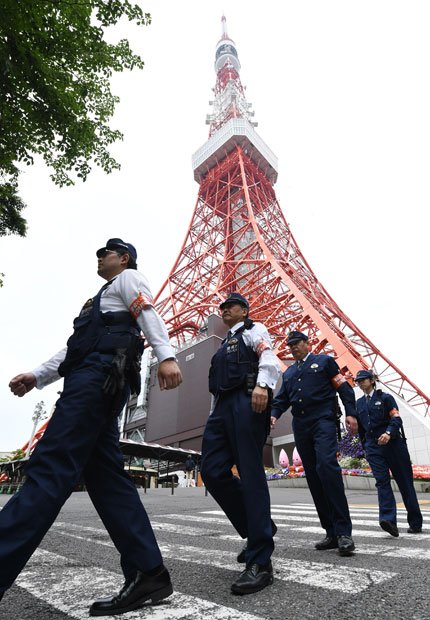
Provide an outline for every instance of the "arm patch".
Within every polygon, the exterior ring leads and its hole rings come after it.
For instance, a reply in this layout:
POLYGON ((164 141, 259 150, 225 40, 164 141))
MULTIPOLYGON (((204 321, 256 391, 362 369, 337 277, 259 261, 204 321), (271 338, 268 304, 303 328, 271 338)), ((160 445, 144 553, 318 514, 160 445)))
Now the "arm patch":
POLYGON ((347 379, 340 373, 339 373, 331 379, 331 383, 334 389, 337 390, 343 383, 347 382, 347 379))
POLYGON ((139 294, 132 302, 129 307, 131 313, 134 318, 137 318, 141 312, 145 307, 152 306, 152 301, 149 299, 144 297, 140 291, 139 294))
POLYGON ((263 351, 268 349, 271 350, 271 344, 266 341, 262 338, 258 341, 258 342, 255 347, 255 352, 257 353, 258 357, 260 357, 263 351))
POLYGON ((389 413, 390 418, 395 417, 400 417, 400 415, 398 409, 394 408, 390 410, 389 413))

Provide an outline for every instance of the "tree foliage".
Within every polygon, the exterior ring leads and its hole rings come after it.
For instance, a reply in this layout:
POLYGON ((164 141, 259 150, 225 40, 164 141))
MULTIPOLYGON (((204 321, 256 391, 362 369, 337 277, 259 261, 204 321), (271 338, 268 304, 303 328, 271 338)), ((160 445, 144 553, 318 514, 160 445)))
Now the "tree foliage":
POLYGON ((109 80, 113 72, 144 67, 143 59, 131 50, 128 41, 124 39, 114 44, 105 41, 106 29, 114 25, 123 17, 140 25, 150 24, 150 16, 137 5, 124 0, 0 0, 0 235, 12 233, 25 235, 25 221, 20 214, 24 204, 17 195, 18 163, 32 164, 35 154, 40 155, 52 170, 51 179, 60 186, 73 184, 76 178, 86 179, 94 162, 108 173, 120 166, 109 153, 109 146, 123 136, 120 132, 111 128, 108 123, 119 99, 111 93, 109 80))

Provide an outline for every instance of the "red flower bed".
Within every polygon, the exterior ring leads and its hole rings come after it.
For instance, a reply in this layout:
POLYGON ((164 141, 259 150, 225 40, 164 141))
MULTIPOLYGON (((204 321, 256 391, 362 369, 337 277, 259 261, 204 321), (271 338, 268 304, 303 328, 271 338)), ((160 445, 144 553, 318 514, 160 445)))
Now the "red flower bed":
POLYGON ((412 465, 413 474, 413 478, 416 479, 423 479, 425 480, 430 479, 430 465, 412 465))

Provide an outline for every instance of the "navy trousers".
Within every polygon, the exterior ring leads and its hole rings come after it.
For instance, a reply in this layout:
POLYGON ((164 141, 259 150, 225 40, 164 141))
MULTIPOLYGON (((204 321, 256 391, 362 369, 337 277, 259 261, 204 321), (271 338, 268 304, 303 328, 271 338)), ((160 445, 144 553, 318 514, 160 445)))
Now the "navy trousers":
POLYGON ((84 478, 88 492, 97 511, 121 556, 121 565, 126 578, 134 575, 137 570, 148 571, 163 563, 161 555, 147 515, 133 482, 124 470, 122 455, 119 448, 118 413, 122 408, 128 395, 128 389, 124 390, 122 402, 118 402, 117 411, 112 413, 112 400, 103 394, 102 387, 108 373, 112 356, 93 353, 65 379, 64 390, 57 403, 55 412, 29 461, 26 471, 27 479, 20 491, 16 493, 0 512, 0 593, 10 587, 56 518, 62 506, 80 480, 84 478))
POLYGON ((268 413, 254 413, 251 407, 251 398, 242 390, 236 390, 225 394, 219 398, 213 412, 208 419, 204 433, 202 448, 201 474, 206 486, 242 538, 248 538, 246 560, 247 565, 252 564, 266 565, 269 561, 274 549, 270 511, 270 498, 263 463, 263 450, 268 430, 268 413), (233 475, 231 469, 233 465, 237 466, 240 478, 233 475))
POLYGON ((409 525, 414 528, 421 528, 423 520, 413 482, 413 476, 410 458, 405 439, 399 437, 391 440, 385 445, 380 446, 374 441, 367 441, 365 446, 366 456, 375 478, 379 505, 379 521, 387 520, 396 523, 397 519, 396 502, 391 486, 390 475, 390 469, 397 484, 407 511, 407 517, 409 525))
POLYGON ((322 526, 330 537, 344 535, 351 535, 352 527, 347 500, 345 494, 341 470, 336 457, 338 447, 335 422, 331 410, 324 410, 293 416, 293 430, 297 449, 300 455, 305 470, 307 482, 322 526))

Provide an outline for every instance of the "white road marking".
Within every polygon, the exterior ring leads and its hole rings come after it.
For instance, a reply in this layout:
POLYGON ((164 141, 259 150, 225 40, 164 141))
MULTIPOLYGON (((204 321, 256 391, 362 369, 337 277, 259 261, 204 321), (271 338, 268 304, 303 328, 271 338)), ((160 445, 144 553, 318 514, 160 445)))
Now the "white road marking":
MULTIPOLYGON (((418 560, 430 560, 430 550, 418 547, 399 547, 401 546, 392 547, 394 545, 398 545, 399 540, 391 539, 393 544, 392 545, 384 544, 373 545, 360 542, 357 546, 357 554, 362 555, 362 554, 380 556, 418 560)), ((295 538, 292 540, 287 540, 286 545, 287 548, 302 548, 307 545, 309 545, 309 541, 305 539, 299 539, 295 538)), ((332 553, 336 553, 334 549, 332 553)))
MULTIPOLYGON (((288 507, 313 510, 314 512, 315 510, 314 504, 297 503, 288 504, 288 507)), ((374 507, 362 507, 358 504, 354 504, 352 510, 360 510, 373 511, 378 513, 379 509, 376 503, 374 507)), ((274 508, 283 508, 287 507, 285 504, 272 504, 271 507, 274 508)), ((421 506, 420 505, 420 509, 423 514, 430 514, 430 509, 426 509, 421 506)), ((406 514, 407 512, 405 508, 401 508, 397 507, 397 512, 400 513, 404 512, 406 514)))
MULTIPOLYGON (((206 528, 195 528, 180 524, 174 524, 163 522, 151 521, 152 529, 166 532, 184 535, 195 536, 200 536, 217 535, 222 533, 221 529, 208 531, 206 528)), ((73 529, 73 525, 66 522, 56 522, 52 525, 57 528, 68 528, 73 529)), ((102 530, 86 526, 75 526, 80 528, 82 530, 80 531, 99 532, 102 530)))
MULTIPOLYGON (((380 538, 391 539, 391 536, 380 528, 378 520, 376 518, 374 521, 366 520, 367 521, 353 520, 353 535, 354 539, 360 537, 380 538), (372 530, 368 530, 356 528, 357 525, 368 525, 373 526, 378 529, 372 530)), ((290 523, 284 523, 276 517, 275 518, 278 529, 286 529, 301 532, 315 533, 321 537, 324 533, 320 526, 310 526, 293 524, 294 521, 319 523, 318 517, 308 517, 303 515, 297 518, 288 516, 284 516, 283 521, 288 520, 290 523)), ((227 517, 213 517, 196 515, 174 514, 167 514, 163 515, 156 515, 151 517, 151 523, 156 519, 160 519, 164 518, 182 521, 196 521, 204 523, 212 523, 223 524, 227 526, 232 527, 227 517)), ((423 533, 411 535, 407 534, 400 530, 400 534, 406 536, 412 540, 417 541, 430 540, 430 534, 423 533)), ((218 511, 220 515, 224 515, 223 511, 218 511)), ((240 536, 236 538, 240 541, 240 536)))
MULTIPOLYGON (((299 515, 304 516, 316 514, 316 510, 312 512, 308 510, 301 509, 297 510, 290 508, 286 508, 280 509, 271 507, 272 516, 275 515, 290 514, 290 513, 299 515)), ((379 511, 369 512, 367 509, 359 511, 358 509, 350 509, 350 514, 352 518, 359 517, 379 517, 379 511)), ((403 512, 397 511, 397 518, 398 522, 403 521, 407 522, 407 513, 403 512)), ((216 514, 215 511, 210 512, 205 510, 204 514, 216 514)))
MULTIPOLYGON (((179 520, 203 521, 215 523, 226 523, 226 516, 223 520, 220 516, 225 514, 221 511, 211 511, 211 514, 221 515, 218 517, 203 517, 199 515, 190 515, 168 514, 162 516, 165 518, 179 520)), ((282 521, 289 521, 294 522, 298 521, 302 522, 304 521, 312 523, 320 523, 319 518, 315 516, 299 514, 295 515, 279 514, 271 514, 275 518, 277 526, 282 521)), ((380 526, 377 521, 362 519, 352 519, 353 526, 361 525, 362 526, 380 526)), ((152 518, 161 518, 159 516, 152 518)))
MULTIPOLYGON (((88 607, 94 599, 106 597, 117 592, 122 585, 122 576, 95 566, 85 567, 60 555, 39 549, 35 552, 26 568, 17 579, 17 585, 25 589, 37 598, 78 620, 88 620, 88 607)), ((214 620, 262 620, 261 617, 246 613, 196 597, 175 593, 161 604, 154 606, 146 604, 140 609, 128 613, 123 617, 129 620, 139 619, 160 620, 206 620, 210 618, 214 620)))
MULTIPOLYGON (((375 523, 372 525, 377 525, 379 530, 371 530, 353 529, 352 535, 354 539, 361 537, 378 538, 396 540, 390 535, 379 528, 379 524, 375 523)), ((320 539, 324 533, 321 527, 311 526, 288 526, 295 531, 300 532, 314 533, 320 536, 320 539)), ((413 535, 405 534, 405 538, 415 541, 427 540, 430 539, 430 534, 415 534, 413 535)), ((278 528, 285 526, 282 523, 278 524, 278 528)), ((403 536, 403 531, 399 533, 403 536)))
MULTIPOLYGON (((278 569, 275 557, 276 578, 285 581, 294 582, 316 587, 320 587, 329 590, 336 590, 351 594, 360 592, 372 585, 386 581, 394 577, 396 573, 378 570, 357 568, 341 566, 337 567, 327 563, 303 561, 292 559, 282 563, 282 567, 278 569)), ((184 561, 195 564, 214 566, 226 570, 237 572, 239 568, 236 559, 236 552, 208 549, 204 549, 194 546, 175 544, 160 544, 160 550, 165 558, 184 561)), ((106 532, 100 528, 94 538, 84 536, 64 530, 60 530, 61 534, 88 542, 98 544, 113 546, 106 532), (105 540, 100 539, 104 533, 105 540)), ((93 533, 91 528, 84 528, 83 533, 93 533)), ((79 531, 79 526, 74 526, 74 532, 79 531)))

